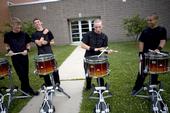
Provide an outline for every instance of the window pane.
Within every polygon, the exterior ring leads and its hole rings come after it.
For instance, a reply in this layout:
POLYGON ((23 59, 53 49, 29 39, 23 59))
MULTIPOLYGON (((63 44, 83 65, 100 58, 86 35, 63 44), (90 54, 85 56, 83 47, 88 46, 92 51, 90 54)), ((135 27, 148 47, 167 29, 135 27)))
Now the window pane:
POLYGON ((75 29, 76 30, 72 29, 72 33, 74 34, 75 33, 79 33, 79 32, 78 28, 77 30, 75 29))
POLYGON ((71 27, 71 31, 70 29, 71 33, 72 39, 73 42, 80 41, 82 37, 82 35, 86 33, 90 30, 93 29, 93 26, 95 18, 91 17, 93 18, 82 18, 78 20, 79 19, 75 19, 74 21, 74 19, 70 21, 71 27), (90 24, 92 25, 89 25, 90 24))
POLYGON ((80 38, 73 38, 73 42, 80 41, 80 38))
POLYGON ((88 24, 84 24, 83 23, 82 28, 88 28, 90 26, 88 24))
POLYGON ((79 34, 72 34, 73 39, 74 38, 78 38, 79 36, 79 34))
POLYGON ((78 26, 78 21, 72 21, 71 23, 72 25, 76 25, 77 24, 78 26))
POLYGON ((82 32, 88 32, 90 30, 88 29, 82 29, 82 32))
POLYGON ((72 27, 71 25, 72 29, 78 29, 78 25, 72 25, 72 27))
POLYGON ((88 24, 88 21, 82 20, 84 21, 81 21, 82 24, 88 24))
POLYGON ((88 21, 83 20, 82 22, 81 20, 81 24, 82 34, 84 34, 89 31, 89 25, 88 21))

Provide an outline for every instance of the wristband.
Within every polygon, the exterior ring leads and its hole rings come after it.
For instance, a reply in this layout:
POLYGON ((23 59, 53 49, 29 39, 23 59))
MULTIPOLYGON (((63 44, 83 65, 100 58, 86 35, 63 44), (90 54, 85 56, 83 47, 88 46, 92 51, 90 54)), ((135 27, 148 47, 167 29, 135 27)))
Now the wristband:
POLYGON ((30 52, 30 49, 27 48, 27 50, 26 48, 27 52, 30 52))
POLYGON ((91 48, 90 46, 89 51, 94 51, 96 49, 92 47, 91 48))
POLYGON ((144 53, 143 52, 139 52, 139 56, 142 55, 142 57, 144 53))
POLYGON ((11 49, 7 49, 7 52, 11 51, 11 49))
POLYGON ((46 41, 48 42, 46 43, 50 45, 50 41, 46 41))
POLYGON ((157 49, 160 51, 162 50, 162 47, 159 46, 157 49))
POLYGON ((45 34, 42 34, 42 37, 45 37, 45 34))

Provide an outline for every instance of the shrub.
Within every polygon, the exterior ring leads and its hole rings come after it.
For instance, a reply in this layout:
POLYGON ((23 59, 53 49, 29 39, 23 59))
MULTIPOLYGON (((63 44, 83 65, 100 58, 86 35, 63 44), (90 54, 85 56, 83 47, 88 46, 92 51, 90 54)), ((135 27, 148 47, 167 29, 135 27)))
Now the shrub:
POLYGON ((28 33, 31 38, 32 33, 36 32, 35 31, 33 24, 31 21, 25 21, 27 22, 23 22, 22 29, 24 32, 28 33))
POLYGON ((138 38, 143 29, 147 26, 147 23, 145 19, 140 17, 139 15, 137 15, 123 19, 123 27, 127 32, 127 36, 131 36, 136 40, 138 40, 138 38))

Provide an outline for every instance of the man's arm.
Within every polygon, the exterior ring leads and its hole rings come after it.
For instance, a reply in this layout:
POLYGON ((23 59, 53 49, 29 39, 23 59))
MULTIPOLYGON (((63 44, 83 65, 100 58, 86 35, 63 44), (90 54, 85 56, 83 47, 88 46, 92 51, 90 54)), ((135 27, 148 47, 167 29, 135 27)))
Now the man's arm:
MULTIPOLYGON (((35 39, 37 40, 35 40, 35 45, 36 43, 39 47, 40 46, 48 44, 48 41, 44 40, 44 37, 41 37, 40 40, 35 39)), ((54 42, 52 41, 50 41, 50 44, 54 42)))
POLYGON ((139 52, 143 52, 144 44, 144 43, 140 41, 139 44, 139 52))
POLYGON ((36 38, 35 43, 36 45, 41 46, 42 46, 42 40, 44 40, 42 36, 40 40, 37 40, 36 38))
POLYGON ((20 53, 23 55, 27 55, 31 47, 30 43, 27 43, 26 48, 27 49, 20 53))
POLYGON ((166 40, 160 40, 160 43, 157 49, 156 49, 153 51, 159 52, 163 49, 166 43, 166 40))
POLYGON ((166 44, 166 40, 160 40, 160 42, 159 47, 164 48, 165 44, 166 44))
POLYGON ((10 47, 9 44, 5 43, 5 47, 8 53, 7 54, 7 55, 12 56, 13 54, 13 52, 10 47))
POLYGON ((30 50, 31 46, 31 44, 29 43, 27 43, 26 48, 28 50, 30 50))
POLYGON ((89 46, 86 44, 82 42, 80 46, 82 46, 80 47, 86 50, 90 50, 90 46, 89 46))
POLYGON ((54 43, 55 43, 53 34, 46 28, 45 29, 43 32, 44 35, 47 35, 49 32, 49 36, 50 40, 49 38, 50 41, 49 42, 45 40, 43 41, 43 45, 45 45, 49 43, 50 45, 54 45, 54 43))
POLYGON ((160 37, 160 42, 158 48, 154 51, 159 52, 164 48, 164 47, 166 43, 167 37, 167 32, 165 28, 161 28, 163 29, 160 29, 160 35, 161 39, 160 37))
POLYGON ((50 42, 50 45, 54 45, 55 43, 53 38, 50 42))
POLYGON ((91 47, 86 44, 82 42, 80 46, 81 46, 81 48, 88 50, 96 51, 100 51, 106 49, 104 47, 96 48, 91 47))
POLYGON ((10 45, 5 43, 5 47, 7 51, 11 50, 10 46, 8 46, 10 45))

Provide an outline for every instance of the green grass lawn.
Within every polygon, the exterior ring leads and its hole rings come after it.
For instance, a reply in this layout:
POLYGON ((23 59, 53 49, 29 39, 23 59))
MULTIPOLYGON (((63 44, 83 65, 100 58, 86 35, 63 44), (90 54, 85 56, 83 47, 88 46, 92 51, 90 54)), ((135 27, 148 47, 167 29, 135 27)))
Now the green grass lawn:
MULTIPOLYGON (((30 83, 33 89, 35 90, 39 90, 39 89, 44 82, 42 77, 41 79, 40 77, 35 75, 33 72, 35 70, 35 66, 34 59, 35 55, 37 55, 37 48, 33 47, 35 48, 32 48, 30 53, 29 54, 29 63, 30 71, 29 75, 30 83)), ((55 46, 54 45, 53 50, 55 57, 55 58, 57 61, 59 67, 63 61, 67 58, 70 53, 74 50, 75 46, 65 45, 63 46, 55 46)), ((19 113, 19 112, 26 104, 29 100, 30 98, 28 99, 17 99, 12 101, 9 111, 9 113, 19 113)), ((12 69, 12 73, 13 71, 12 75, 13 81, 15 85, 20 86, 20 81, 19 83, 18 77, 15 72, 13 68, 12 69)), ((6 77, 5 79, 1 80, 0 81, 0 87, 4 86, 8 86, 8 78, 6 77)), ((2 58, 3 58, 5 53, 1 53, 0 56, 2 58)), ((10 58, 7 59, 11 62, 10 58)))
MULTIPOLYGON (((118 50, 120 52, 116 53, 113 53, 113 54, 109 56, 110 69, 111 69, 110 75, 105 77, 105 81, 110 85, 110 90, 113 94, 114 95, 110 98, 106 99, 106 102, 110 104, 111 108, 111 113, 150 113, 150 104, 148 100, 143 99, 131 96, 130 93, 136 79, 136 76, 138 68, 138 55, 137 48, 138 46, 136 42, 122 42, 120 43, 110 43, 109 47, 114 50, 118 50)), ((36 48, 32 48, 29 56, 30 60, 30 75, 29 73, 31 87, 32 86, 35 90, 38 90, 43 82, 43 79, 40 78, 33 73, 33 72, 35 68, 33 59, 37 52, 36 53, 36 48)), ((54 46, 53 49, 58 65, 62 65, 61 64, 73 50, 76 46, 71 46, 65 45, 67 46, 54 46)), ((92 113, 96 102, 98 101, 94 100, 90 100, 88 97, 91 92, 89 91, 84 93, 83 94, 83 98, 81 106, 81 110, 80 113, 92 113)), ((167 75, 161 75, 160 78, 163 81, 164 85, 165 92, 163 92, 163 96, 167 104, 170 106, 170 85, 169 87, 170 81, 170 74, 165 74, 167 75)), ((30 99, 16 99, 11 104, 9 113, 18 113, 26 104, 29 100, 30 99)), ((20 86, 20 83, 16 74, 14 70, 12 75, 15 86, 16 85, 20 86)), ((7 86, 8 82, 8 78, 4 78, 6 79, 0 81, 0 87, 3 86, 7 86)), ((170 53, 170 43, 169 41, 165 48, 165 51, 169 51, 170 53)), ((0 57, 4 57, 4 54, 1 53, 0 57)), ((94 83, 96 83, 96 80, 93 80, 94 83)), ((9 60, 10 62, 10 57, 9 60)))
MULTIPOLYGON (((110 90, 113 94, 114 95, 110 98, 106 99, 106 102, 110 104, 111 108, 111 113, 151 113, 150 108, 150 103, 148 100, 137 97, 132 97, 130 94, 133 86, 135 82, 138 69, 138 46, 137 42, 122 42, 120 43, 110 43, 109 46, 111 49, 120 51, 117 53, 113 53, 113 54, 109 56, 110 70, 111 70, 110 75, 105 77, 105 81, 110 85, 110 90)), ((98 100, 90 100, 89 97, 91 91, 89 91, 83 93, 83 99, 82 101, 80 113, 93 113, 93 110, 97 101, 98 100)), ((163 82, 164 88, 166 91, 162 94, 166 103, 169 105, 169 110, 170 108, 170 75, 169 73, 164 75, 160 75, 159 79, 163 82)), ((170 52, 170 42, 168 42, 164 50, 170 52)), ((96 83, 96 81, 94 78, 93 82, 96 83)), ((146 83, 147 81, 148 77, 145 81, 146 83)))

